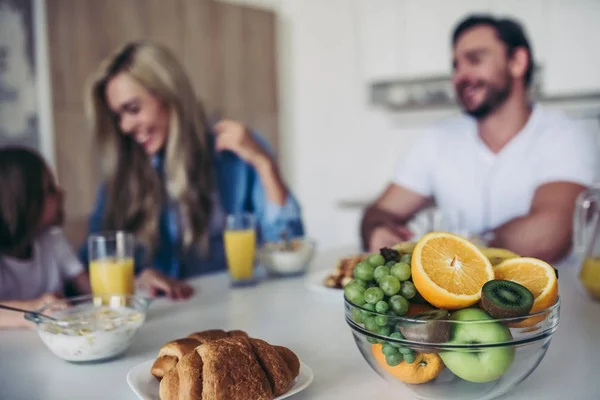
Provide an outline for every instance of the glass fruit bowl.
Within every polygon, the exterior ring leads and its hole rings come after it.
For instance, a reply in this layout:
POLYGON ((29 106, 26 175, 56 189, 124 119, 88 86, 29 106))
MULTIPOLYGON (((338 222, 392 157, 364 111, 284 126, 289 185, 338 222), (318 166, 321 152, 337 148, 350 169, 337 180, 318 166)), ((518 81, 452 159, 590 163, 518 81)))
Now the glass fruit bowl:
POLYGON ((101 296, 86 295, 59 300, 48 305, 37 311, 56 320, 25 317, 35 322, 38 334, 47 347, 56 355, 65 360, 73 362, 86 362, 102 360, 115 357, 123 353, 130 345, 133 337, 144 322, 149 304, 149 299, 140 296, 130 295, 105 295, 101 296))
MULTIPOLYGON (((438 310, 432 309, 415 317, 384 314, 357 306, 344 297, 346 321, 350 327, 357 346, 365 360, 380 376, 393 385, 401 385, 410 390, 415 399, 455 399, 465 400, 476 399, 485 400, 498 398, 526 379, 537 367, 545 355, 559 321, 560 298, 548 309, 522 317, 495 319, 477 306, 455 311, 438 310), (421 319, 427 313, 432 319, 421 319)), ((417 304, 416 308, 423 310, 426 306, 417 304)))

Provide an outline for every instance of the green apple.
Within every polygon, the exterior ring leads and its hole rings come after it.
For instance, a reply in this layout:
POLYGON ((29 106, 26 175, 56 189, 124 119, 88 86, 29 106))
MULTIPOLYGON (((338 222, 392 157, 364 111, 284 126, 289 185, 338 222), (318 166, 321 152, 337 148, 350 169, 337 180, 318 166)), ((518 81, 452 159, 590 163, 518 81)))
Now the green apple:
POLYGON ((509 369, 514 359, 514 349, 511 345, 476 349, 476 344, 489 344, 506 342, 512 340, 512 336, 508 327, 498 322, 483 322, 494 319, 484 311, 476 308, 468 308, 454 312, 449 319, 460 321, 483 321, 479 323, 453 323, 450 339, 446 344, 453 345, 465 344, 473 345, 475 349, 458 349, 450 351, 443 351, 439 354, 447 368, 459 377, 467 381, 480 383, 492 381, 498 378, 509 369))

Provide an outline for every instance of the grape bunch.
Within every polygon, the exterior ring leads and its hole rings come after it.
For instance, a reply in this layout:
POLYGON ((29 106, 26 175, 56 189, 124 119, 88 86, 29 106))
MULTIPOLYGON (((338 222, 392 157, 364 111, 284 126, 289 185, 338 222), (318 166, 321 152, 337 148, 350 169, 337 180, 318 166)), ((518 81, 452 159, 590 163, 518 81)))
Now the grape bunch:
MULTIPOLYGON (((372 254, 365 260, 356 265, 353 272, 354 279, 344 287, 344 294, 347 300, 359 307, 352 309, 351 317, 354 322, 364 325, 365 329, 378 335, 398 339, 405 339, 392 322, 395 316, 404 316, 410 309, 410 300, 416 299, 418 293, 411 279, 411 254, 401 255, 393 249, 385 248, 378 254, 372 254)), ((397 365, 404 360, 409 363, 415 362, 415 354, 413 350, 405 348, 394 342, 386 342, 382 340, 369 337, 367 339, 371 344, 380 343, 388 365, 393 366, 397 365)))

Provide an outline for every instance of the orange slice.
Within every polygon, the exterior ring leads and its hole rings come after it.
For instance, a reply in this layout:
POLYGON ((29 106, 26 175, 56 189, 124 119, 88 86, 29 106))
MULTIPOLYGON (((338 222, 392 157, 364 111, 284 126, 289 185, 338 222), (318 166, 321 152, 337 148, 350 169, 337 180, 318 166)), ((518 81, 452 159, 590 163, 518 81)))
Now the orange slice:
POLYGON ((412 259, 412 276, 415 287, 425 300, 436 307, 448 309, 458 309, 468 307, 480 301, 482 287, 488 281, 494 279, 494 270, 489 260, 478 247, 466 239, 453 234, 442 232, 434 232, 425 235, 419 240, 413 252, 412 259))
POLYGON ((506 260, 494 267, 495 278, 514 281, 528 288, 534 294, 534 303, 530 313, 534 313, 545 309, 553 305, 556 301, 558 294, 558 282, 554 268, 549 264, 539 259, 526 257, 520 257, 506 260))

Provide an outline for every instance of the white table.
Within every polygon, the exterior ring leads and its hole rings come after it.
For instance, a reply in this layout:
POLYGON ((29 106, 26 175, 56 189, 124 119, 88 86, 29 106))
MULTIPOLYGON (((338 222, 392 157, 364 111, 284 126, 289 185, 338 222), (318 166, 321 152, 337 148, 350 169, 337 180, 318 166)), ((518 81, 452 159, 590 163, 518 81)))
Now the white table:
MULTIPOLYGON (((130 368, 155 356, 159 348, 166 342, 195 331, 216 328, 245 330, 252 335, 293 349, 314 372, 316 380, 306 389, 291 399, 408 399, 407 395, 391 389, 362 359, 343 316, 343 304, 341 300, 305 290, 303 278, 267 281, 254 288, 229 289, 227 275, 219 274, 192 281, 198 293, 190 300, 179 304, 160 299, 151 304, 147 320, 138 333, 133 344, 123 357, 109 362, 90 365, 71 364, 53 356, 33 331, 0 331, 0 399, 14 400, 59 399, 113 399, 136 400, 135 396, 126 383, 126 375, 130 368)), ((560 290, 562 304, 560 324, 547 354, 538 369, 506 399, 550 399, 591 400, 600 398, 600 304, 590 301, 579 291, 574 267, 560 267, 560 290)), ((340 252, 329 252, 316 258, 314 268, 330 268, 340 252)))

